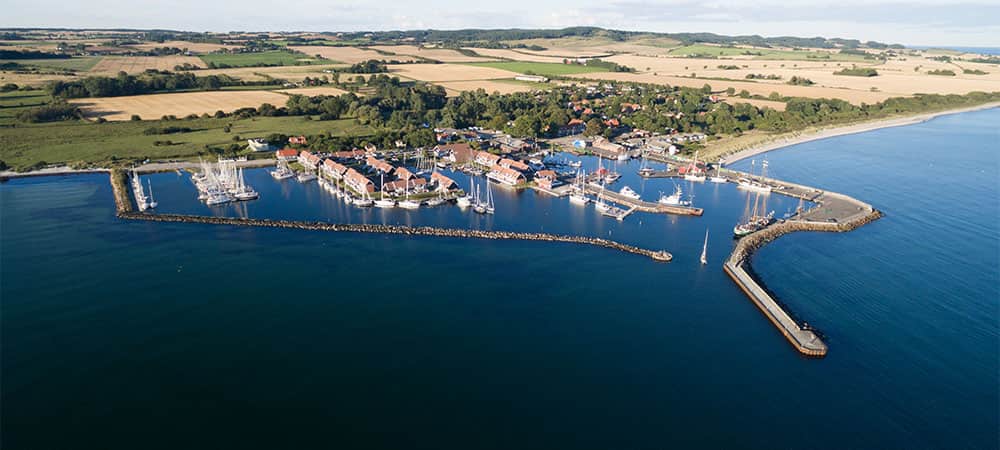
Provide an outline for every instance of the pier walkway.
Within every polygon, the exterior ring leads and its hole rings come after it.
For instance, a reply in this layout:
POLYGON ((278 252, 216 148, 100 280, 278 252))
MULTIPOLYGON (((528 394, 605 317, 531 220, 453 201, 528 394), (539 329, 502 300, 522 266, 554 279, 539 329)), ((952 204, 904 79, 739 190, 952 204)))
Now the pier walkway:
POLYGON ((606 199, 612 202, 627 206, 631 209, 643 212, 673 214, 679 215, 700 216, 703 214, 703 209, 691 207, 665 205, 660 203, 643 201, 630 198, 608 189, 588 184, 585 187, 586 192, 595 195, 601 194, 606 199))

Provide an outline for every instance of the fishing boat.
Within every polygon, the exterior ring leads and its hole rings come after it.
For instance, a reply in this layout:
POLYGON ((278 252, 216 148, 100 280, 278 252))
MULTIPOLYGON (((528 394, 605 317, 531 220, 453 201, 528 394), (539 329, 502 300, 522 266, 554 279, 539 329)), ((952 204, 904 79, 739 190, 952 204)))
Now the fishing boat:
POLYGON ((703 246, 703 250, 700 257, 700 261, 702 265, 706 265, 707 263, 707 249, 708 233, 708 229, 706 229, 705 239, 704 242, 703 246))
POLYGON ((374 201, 374 206, 381 208, 391 208, 396 206, 396 202, 391 199, 386 199, 384 189, 385 189, 384 180, 384 173, 381 174, 380 191, 380 198, 374 201))
POLYGON ((658 203, 665 205, 672 206, 691 206, 691 200, 685 200, 682 198, 683 194, 682 188, 678 185, 675 185, 675 190, 673 194, 669 195, 662 195, 658 201, 658 203))
POLYGON ((282 180, 290 178, 295 175, 293 171, 288 167, 287 162, 283 160, 279 160, 275 170, 270 171, 270 175, 277 180, 282 180))
POLYGON ((642 197, 628 186, 624 186, 619 192, 620 195, 636 200, 638 200, 642 197))

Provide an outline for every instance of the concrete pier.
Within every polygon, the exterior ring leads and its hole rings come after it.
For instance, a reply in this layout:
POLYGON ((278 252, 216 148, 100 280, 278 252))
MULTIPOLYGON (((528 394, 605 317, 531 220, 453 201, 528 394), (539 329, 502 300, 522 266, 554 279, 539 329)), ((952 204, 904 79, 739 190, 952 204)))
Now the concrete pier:
POLYGON ((704 209, 691 207, 665 205, 660 203, 643 201, 630 198, 610 190, 588 184, 585 188, 587 192, 596 195, 600 194, 605 198, 612 202, 624 205, 633 210, 644 212, 696 216, 701 216, 704 209))

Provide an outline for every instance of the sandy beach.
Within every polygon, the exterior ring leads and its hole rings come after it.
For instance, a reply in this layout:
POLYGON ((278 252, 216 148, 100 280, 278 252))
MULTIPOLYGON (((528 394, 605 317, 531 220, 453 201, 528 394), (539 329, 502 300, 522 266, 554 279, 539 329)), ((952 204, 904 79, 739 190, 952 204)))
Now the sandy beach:
POLYGON ((885 128, 917 124, 940 116, 982 110, 1000 107, 1000 101, 976 106, 896 118, 873 121, 838 127, 820 129, 809 131, 802 131, 775 136, 772 140, 725 156, 722 160, 727 164, 781 148, 802 143, 839 136, 865 132, 885 128))

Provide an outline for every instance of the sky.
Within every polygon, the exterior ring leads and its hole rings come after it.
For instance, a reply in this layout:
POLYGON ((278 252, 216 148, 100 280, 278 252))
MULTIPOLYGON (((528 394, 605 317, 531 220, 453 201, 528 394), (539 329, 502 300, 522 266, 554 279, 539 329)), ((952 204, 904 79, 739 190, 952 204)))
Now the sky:
POLYGON ((261 0, 0 0, 0 27, 134 28, 141 29, 155 28, 192 31, 350 31, 485 28, 559 28, 571 26, 594 26, 631 31, 674 32, 709 32, 732 35, 755 34, 764 36, 837 37, 924 46, 938 45, 1000 47, 1000 0, 818 0, 808 1, 782 0, 512 0, 481 2, 465 0, 299 0, 284 2, 261 0))

